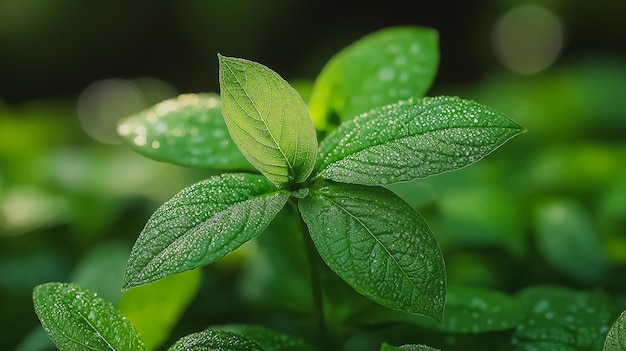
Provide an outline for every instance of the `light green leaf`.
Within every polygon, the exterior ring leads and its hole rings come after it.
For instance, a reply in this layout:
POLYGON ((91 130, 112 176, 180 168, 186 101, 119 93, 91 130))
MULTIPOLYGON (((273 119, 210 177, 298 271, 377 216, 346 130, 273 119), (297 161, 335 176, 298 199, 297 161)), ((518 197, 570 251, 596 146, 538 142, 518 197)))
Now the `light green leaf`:
POLYGON ((339 117, 339 122, 345 121, 371 109, 411 98, 421 98, 429 88, 436 74, 439 60, 438 43, 438 33, 432 29, 413 26, 398 26, 384 29, 365 36, 336 54, 325 66, 315 81, 309 105, 316 128, 323 130, 329 129, 330 119, 335 115, 339 117))
POLYGON ((522 132, 523 128, 507 117, 490 108, 468 100, 464 100, 454 97, 438 97, 405 101, 375 109, 343 124, 321 142, 319 155, 313 177, 324 178, 340 182, 370 185, 388 184, 421 178, 461 168, 479 160, 516 135, 522 132))
POLYGON ((427 346, 424 345, 408 344, 397 347, 386 343, 382 343, 380 351, 401 351, 405 350, 412 351, 439 351, 441 350, 437 349, 427 346))
POLYGON ((554 200, 542 205, 538 210, 535 222, 536 228, 535 232, 538 248, 549 263, 565 274, 581 282, 590 283, 596 282, 610 267, 609 260, 589 215, 579 203, 571 200, 554 200))
POLYGON ((200 270, 193 270, 178 274, 172 275, 157 281, 131 289, 124 294, 117 309, 135 326, 141 337, 147 350, 154 350, 165 342, 184 311, 195 296, 200 283, 201 274, 200 270))
POLYGON ((46 283, 35 287, 33 294, 33 299, 35 311, 44 328, 60 351, 93 350, 126 350, 130 351, 145 350, 137 332, 131 323, 118 313, 110 303, 98 297, 93 293, 74 284, 60 283, 46 283))
POLYGON ((442 321, 445 296, 445 274, 443 258, 435 238, 426 223, 415 210, 389 190, 379 187, 368 187, 344 184, 328 184, 319 189, 312 190, 309 196, 299 201, 299 207, 320 255, 326 264, 357 291, 375 301, 388 307, 426 316, 438 321, 442 321))
POLYGON ((209 93, 200 94, 183 94, 174 99, 166 100, 148 109, 120 121, 117 131, 122 140, 134 150, 147 157, 160 161, 187 166, 200 166, 218 169, 254 169, 232 140, 228 132, 221 110, 221 100, 219 94, 209 93))
POLYGON ((294 336, 282 333, 257 325, 231 324, 212 327, 213 329, 228 331, 242 335, 258 343, 266 351, 312 351, 316 350, 313 346, 309 345, 304 339, 294 336))
POLYGON ((250 174, 226 174, 215 176, 184 189, 160 207, 151 217, 132 249, 124 280, 124 289, 151 282, 169 275, 193 269, 220 259, 260 233, 269 223, 285 204, 289 196, 289 192, 277 188, 263 176, 250 174))
POLYGON ((525 309, 529 312, 524 322, 517 327, 513 336, 512 342, 520 350, 531 351, 551 351, 600 350, 611 324, 612 306, 611 302, 607 296, 600 292, 593 292, 577 291, 555 286, 535 286, 523 290, 518 296, 521 302, 525 304, 525 309))
POLYGON ((604 344, 603 351, 626 351, 626 312, 625 310, 613 324, 609 331, 604 344))
POLYGON ((304 182, 312 172, 317 152, 317 136, 307 106, 294 88, 273 71, 262 65, 248 60, 219 56, 220 70, 220 86, 223 103, 223 114, 232 138, 248 160, 262 173, 278 186, 304 182))
POLYGON ((207 330, 189 335, 182 338, 169 348, 168 351, 253 351, 264 351, 264 349, 257 343, 243 336, 231 332, 218 330, 207 330))

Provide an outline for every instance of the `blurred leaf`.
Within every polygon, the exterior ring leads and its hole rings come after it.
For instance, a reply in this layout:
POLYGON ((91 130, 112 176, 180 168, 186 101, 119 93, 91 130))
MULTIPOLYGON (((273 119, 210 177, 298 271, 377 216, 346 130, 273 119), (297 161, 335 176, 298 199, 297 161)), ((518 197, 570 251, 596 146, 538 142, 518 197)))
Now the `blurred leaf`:
POLYGON ((46 332, 40 324, 28 334, 16 347, 14 351, 53 351, 57 349, 54 344, 50 337, 46 332))
POLYGON ((33 289, 36 285, 51 281, 60 280, 66 280, 70 274, 71 268, 71 264, 65 252, 57 248, 50 246, 36 247, 31 250, 21 251, 6 250, 2 249, 0 257, 0 290, 13 293, 30 295, 33 289))
POLYGON ((316 128, 323 130, 332 129, 331 124, 339 124, 371 109, 411 98, 421 98, 429 88, 436 74, 439 61, 438 34, 434 29, 411 26, 399 26, 384 29, 365 36, 332 57, 315 80, 309 105, 316 128), (331 121, 332 116, 338 116, 340 121, 331 121))
POLYGON ((33 294, 33 299, 35 310, 44 328, 61 351, 90 350, 108 350, 115 349, 132 351, 137 350, 144 350, 141 340, 133 325, 117 312, 112 305, 89 291, 81 288, 74 284, 56 283, 47 283, 35 287, 33 294))
POLYGON ((564 287, 548 286, 534 286, 523 290, 517 295, 529 313, 524 322, 517 327, 513 336, 512 342, 519 350, 530 351, 555 351, 600 350, 610 326, 613 307, 608 297, 600 292, 592 292, 575 291, 564 287))
POLYGON ((118 134, 132 149, 145 156, 160 161, 187 166, 198 166, 219 169, 253 169, 232 140, 230 136, 222 115, 220 95, 212 93, 201 94, 183 94, 174 99, 166 100, 140 113, 121 120, 118 126, 118 134))
POLYGON ((313 346, 309 345, 304 339, 294 336, 282 333, 257 325, 230 324, 226 325, 218 325, 211 328, 221 330, 232 332, 246 337, 256 342, 266 351, 312 351, 316 350, 313 346))
POLYGON ((231 332, 218 330, 207 330, 189 335, 182 338, 169 348, 168 351, 253 351, 264 351, 264 349, 257 343, 243 336, 231 332))
POLYGON ((136 242, 131 252, 124 280, 124 289, 154 281, 169 275, 193 269, 220 259, 263 231, 274 217, 283 207, 289 196, 289 192, 277 188, 263 176, 251 174, 225 174, 220 176, 215 176, 184 189, 160 207, 151 217, 136 242))
POLYGON ((171 331, 197 292, 200 284, 201 274, 200 270, 193 270, 178 274, 169 276, 161 280, 135 288, 127 292, 122 296, 118 308, 119 312, 127 318, 136 328, 144 343, 146 350, 155 350, 166 341, 171 331))
POLYGON ((399 347, 387 344, 388 343, 382 343, 380 351, 401 351, 405 350, 410 351, 441 351, 438 349, 436 349, 428 346, 422 345, 409 344, 400 346, 399 347))
POLYGON ((609 331, 604 344, 603 351, 626 351, 626 312, 625 310, 613 324, 609 331))
POLYGON ((416 211, 390 191, 380 187, 369 187, 354 185, 329 183, 323 187, 315 190, 299 202, 299 207, 312 239, 326 264, 358 292, 385 306, 423 315, 441 321, 443 312, 445 293, 445 271, 442 255, 434 236, 422 218, 416 211))
POLYGON ((594 227, 592 220, 581 205, 572 200, 554 200, 539 207, 536 217, 536 238, 539 249, 548 262, 560 271, 579 281, 588 283, 596 281, 602 277, 609 267, 609 261, 594 227))
POLYGON ((317 136, 306 105, 295 89, 272 70, 258 63, 242 59, 219 56, 220 68, 220 86, 223 103, 223 114, 230 133, 239 148, 253 165, 279 187, 287 184, 304 182, 312 171, 317 153, 317 136))
POLYGON ((368 185, 379 185, 412 180, 462 168, 483 158, 511 138, 523 132, 523 128, 507 117, 490 108, 474 102, 453 97, 438 97, 405 101, 375 109, 344 123, 320 143, 320 153, 313 176, 340 182, 368 185))

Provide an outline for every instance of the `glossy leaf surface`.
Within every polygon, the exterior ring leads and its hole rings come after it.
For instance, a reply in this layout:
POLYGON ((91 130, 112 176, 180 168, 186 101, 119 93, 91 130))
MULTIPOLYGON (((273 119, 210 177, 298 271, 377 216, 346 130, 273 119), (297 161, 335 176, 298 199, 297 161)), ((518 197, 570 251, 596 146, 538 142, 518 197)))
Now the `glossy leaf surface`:
POLYGON ((221 99, 219 95, 211 93, 202 94, 183 94, 174 99, 166 100, 146 110, 122 120, 118 126, 118 134, 132 149, 147 157, 160 161, 188 166, 200 166, 218 169, 254 169, 249 163, 230 137, 222 113, 221 99))
POLYGON ((357 291, 375 301, 388 307, 426 316, 441 322, 445 298, 445 273, 442 255, 434 236, 425 222, 416 211, 389 190, 383 188, 341 184, 327 184, 299 202, 299 207, 320 255, 326 264, 357 291))
POLYGON ((226 325, 216 326, 211 329, 216 329, 228 331, 244 336, 258 343, 266 351, 315 351, 316 349, 307 343, 304 339, 294 336, 282 333, 257 325, 230 324, 226 325))
POLYGON ((58 283, 45 283, 34 288, 33 295, 33 300, 36 313, 44 328, 56 345, 62 351, 89 350, 125 350, 132 351, 145 349, 137 332, 131 323, 118 313, 110 303, 98 297, 93 293, 74 284, 58 283))
POLYGON ((309 114, 308 108, 295 89, 291 86, 275 72, 260 64, 242 59, 220 56, 220 84, 223 114, 231 136, 241 151, 252 164, 277 186, 283 186, 287 184, 304 182, 312 171, 317 153, 317 141, 316 132, 309 114))
POLYGON ((507 117, 490 108, 468 100, 464 100, 454 97, 437 97, 405 101, 375 109, 343 124, 321 142, 318 160, 315 169, 314 176, 340 182, 370 185, 388 184, 421 178, 461 168, 479 160, 516 135, 522 132, 523 128, 507 117))
POLYGON ((410 98, 421 98, 429 88, 436 74, 439 60, 438 43, 438 33, 432 29, 413 26, 402 26, 383 29, 363 37, 334 56, 325 66, 315 81, 309 105, 312 117, 318 129, 330 129, 332 115, 339 116, 339 122, 348 120, 362 113, 374 108, 410 98))
POLYGON ((614 323, 609 331, 604 344, 603 351, 626 351, 626 311, 624 311, 614 323))
POLYGON ((437 349, 427 346, 424 345, 408 344, 400 346, 395 346, 385 343, 383 343, 381 347, 380 351, 439 351, 441 350, 437 349))
POLYGON ((124 281, 124 287, 128 288, 154 281, 169 275, 193 269, 217 260, 240 246, 261 232, 269 223, 285 204, 289 196, 288 192, 277 188, 263 176, 250 174, 226 174, 219 176, 215 176, 184 189, 164 204, 152 215, 132 249, 124 281))
POLYGON ((169 348, 168 351, 254 351, 265 351, 259 344, 243 336, 231 332, 219 330, 207 330, 189 335, 182 338, 169 348))

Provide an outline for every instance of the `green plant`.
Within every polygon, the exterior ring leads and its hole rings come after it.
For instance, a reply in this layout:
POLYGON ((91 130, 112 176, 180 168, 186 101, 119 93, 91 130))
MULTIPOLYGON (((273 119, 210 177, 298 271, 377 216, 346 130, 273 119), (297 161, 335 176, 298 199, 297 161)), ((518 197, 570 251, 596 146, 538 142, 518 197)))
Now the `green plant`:
MULTIPOLYGON (((299 219, 309 265, 317 329, 314 336, 323 349, 336 348, 336 336, 326 323, 319 259, 359 293, 376 302, 363 312, 374 320, 391 321, 406 320, 435 329, 477 332, 510 328, 523 324, 522 304, 510 298, 478 289, 451 286, 446 295, 446 278, 443 257, 435 238, 423 218, 408 204, 385 186, 459 169, 479 160, 522 131, 523 127, 490 107, 455 97, 423 97, 434 76, 438 60, 435 32, 423 28, 401 27, 379 32, 344 50, 330 61, 314 84, 308 106, 292 86, 267 67, 248 60, 219 56, 221 97, 214 94, 188 94, 162 103, 120 123, 119 134, 137 151, 155 159, 190 166, 204 166, 221 171, 206 180, 187 187, 160 207, 151 217, 133 247, 124 278, 124 290, 213 263, 263 232, 282 210, 299 219), (497 306, 498 323, 480 319, 489 306, 497 306), (451 318, 444 320, 444 307, 451 318)), ((138 332, 113 308, 76 285, 52 283, 34 289, 35 308, 42 323, 60 349, 73 349, 81 336, 104 349, 143 349, 138 332)), ((303 340, 258 327, 233 326, 210 329, 181 339, 169 350, 197 349, 267 350, 314 349, 303 340), (275 340, 289 340, 284 346, 275 340)), ((383 344, 381 350, 430 350, 425 345, 394 346, 383 344)), ((529 292, 528 303, 537 303, 529 292)))

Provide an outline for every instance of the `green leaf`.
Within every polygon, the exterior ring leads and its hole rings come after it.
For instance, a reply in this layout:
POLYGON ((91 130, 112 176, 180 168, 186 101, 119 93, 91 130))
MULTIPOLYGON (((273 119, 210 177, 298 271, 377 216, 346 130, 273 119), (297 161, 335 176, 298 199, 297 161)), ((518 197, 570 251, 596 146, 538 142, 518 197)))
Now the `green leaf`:
POLYGON ((74 284, 60 283, 46 283, 35 287, 33 294, 33 299, 35 311, 44 328, 60 351, 91 350, 144 350, 143 344, 133 325, 117 312, 113 306, 93 293, 74 284))
POLYGON ((182 338, 169 348, 168 351, 253 351, 264 351, 264 349, 257 343, 243 336, 231 332, 218 330, 207 330, 189 335, 182 338))
POLYGON ((538 210, 536 217, 536 238, 538 247, 546 260, 558 270, 579 281, 587 283, 597 282, 610 267, 609 261, 600 239, 595 229, 591 218, 580 204, 571 200, 554 200, 542 205, 538 210))
POLYGON ((317 136, 307 106, 295 90, 275 72, 260 64, 242 59, 219 56, 220 70, 220 86, 223 103, 223 114, 233 140, 251 163, 277 186, 285 186, 292 183, 300 183, 305 181, 312 171, 317 153, 317 136))
POLYGON ((135 326, 141 337, 147 350, 154 350, 166 341, 172 329, 176 324, 183 313, 198 291, 201 275, 200 270, 193 270, 178 274, 172 275, 158 281, 138 287, 127 292, 123 296, 118 307, 119 311, 135 326))
POLYGON ((386 343, 382 343, 380 351, 401 351, 405 350, 412 351, 439 351, 441 350, 437 349, 427 346, 424 345, 408 344, 397 347, 386 343))
POLYGON ((593 292, 577 291, 555 286, 537 286, 524 289, 517 297, 526 305, 525 309, 530 312, 524 322, 517 327, 513 336, 512 342, 519 350, 552 351, 600 350, 606 334, 611 324, 612 306, 611 302, 607 296, 600 292, 593 292))
POLYGON ((389 190, 379 187, 368 187, 344 184, 328 184, 312 192, 304 199, 300 200, 299 205, 303 218, 309 228, 310 234, 322 258, 328 266, 357 291, 375 301, 388 307, 426 316, 441 322, 443 315, 445 296, 445 274, 443 258, 435 238, 426 223, 415 210, 389 190))
POLYGON ((285 204, 289 196, 289 192, 277 188, 263 176, 250 174, 226 174, 215 176, 184 189, 160 207, 149 220, 132 249, 124 280, 124 289, 151 282, 169 275, 193 269, 217 260, 234 250, 261 232, 285 204))
POLYGON ((613 324, 609 331, 604 344, 603 351, 626 351, 626 312, 625 310, 613 324))
POLYGON ((461 168, 479 160, 516 135, 522 132, 523 128, 507 117, 487 107, 474 102, 453 97, 439 97, 405 101, 375 109, 343 124, 320 143, 320 153, 313 176, 341 182, 368 185, 388 184, 421 178, 461 168))
POLYGON ((212 329, 216 329, 233 332, 246 337, 258 343, 266 351, 314 351, 316 349, 307 343, 304 339, 272 330, 261 326, 255 325, 233 324, 214 326, 212 329))
POLYGON ((160 161, 187 166, 200 166, 218 169, 254 169, 249 163, 230 137, 221 110, 221 100, 219 94, 209 93, 201 94, 183 94, 174 99, 166 100, 137 114, 121 120, 118 126, 118 134, 124 142, 137 152, 147 157, 160 161))
POLYGON ((436 74, 439 60, 438 43, 438 33, 432 29, 413 26, 398 26, 384 29, 365 36, 336 54, 325 66, 315 81, 309 105, 317 129, 326 130, 332 122, 328 120, 334 115, 339 116, 340 122, 348 120, 362 113, 374 108, 410 98, 421 98, 429 88, 436 74))

